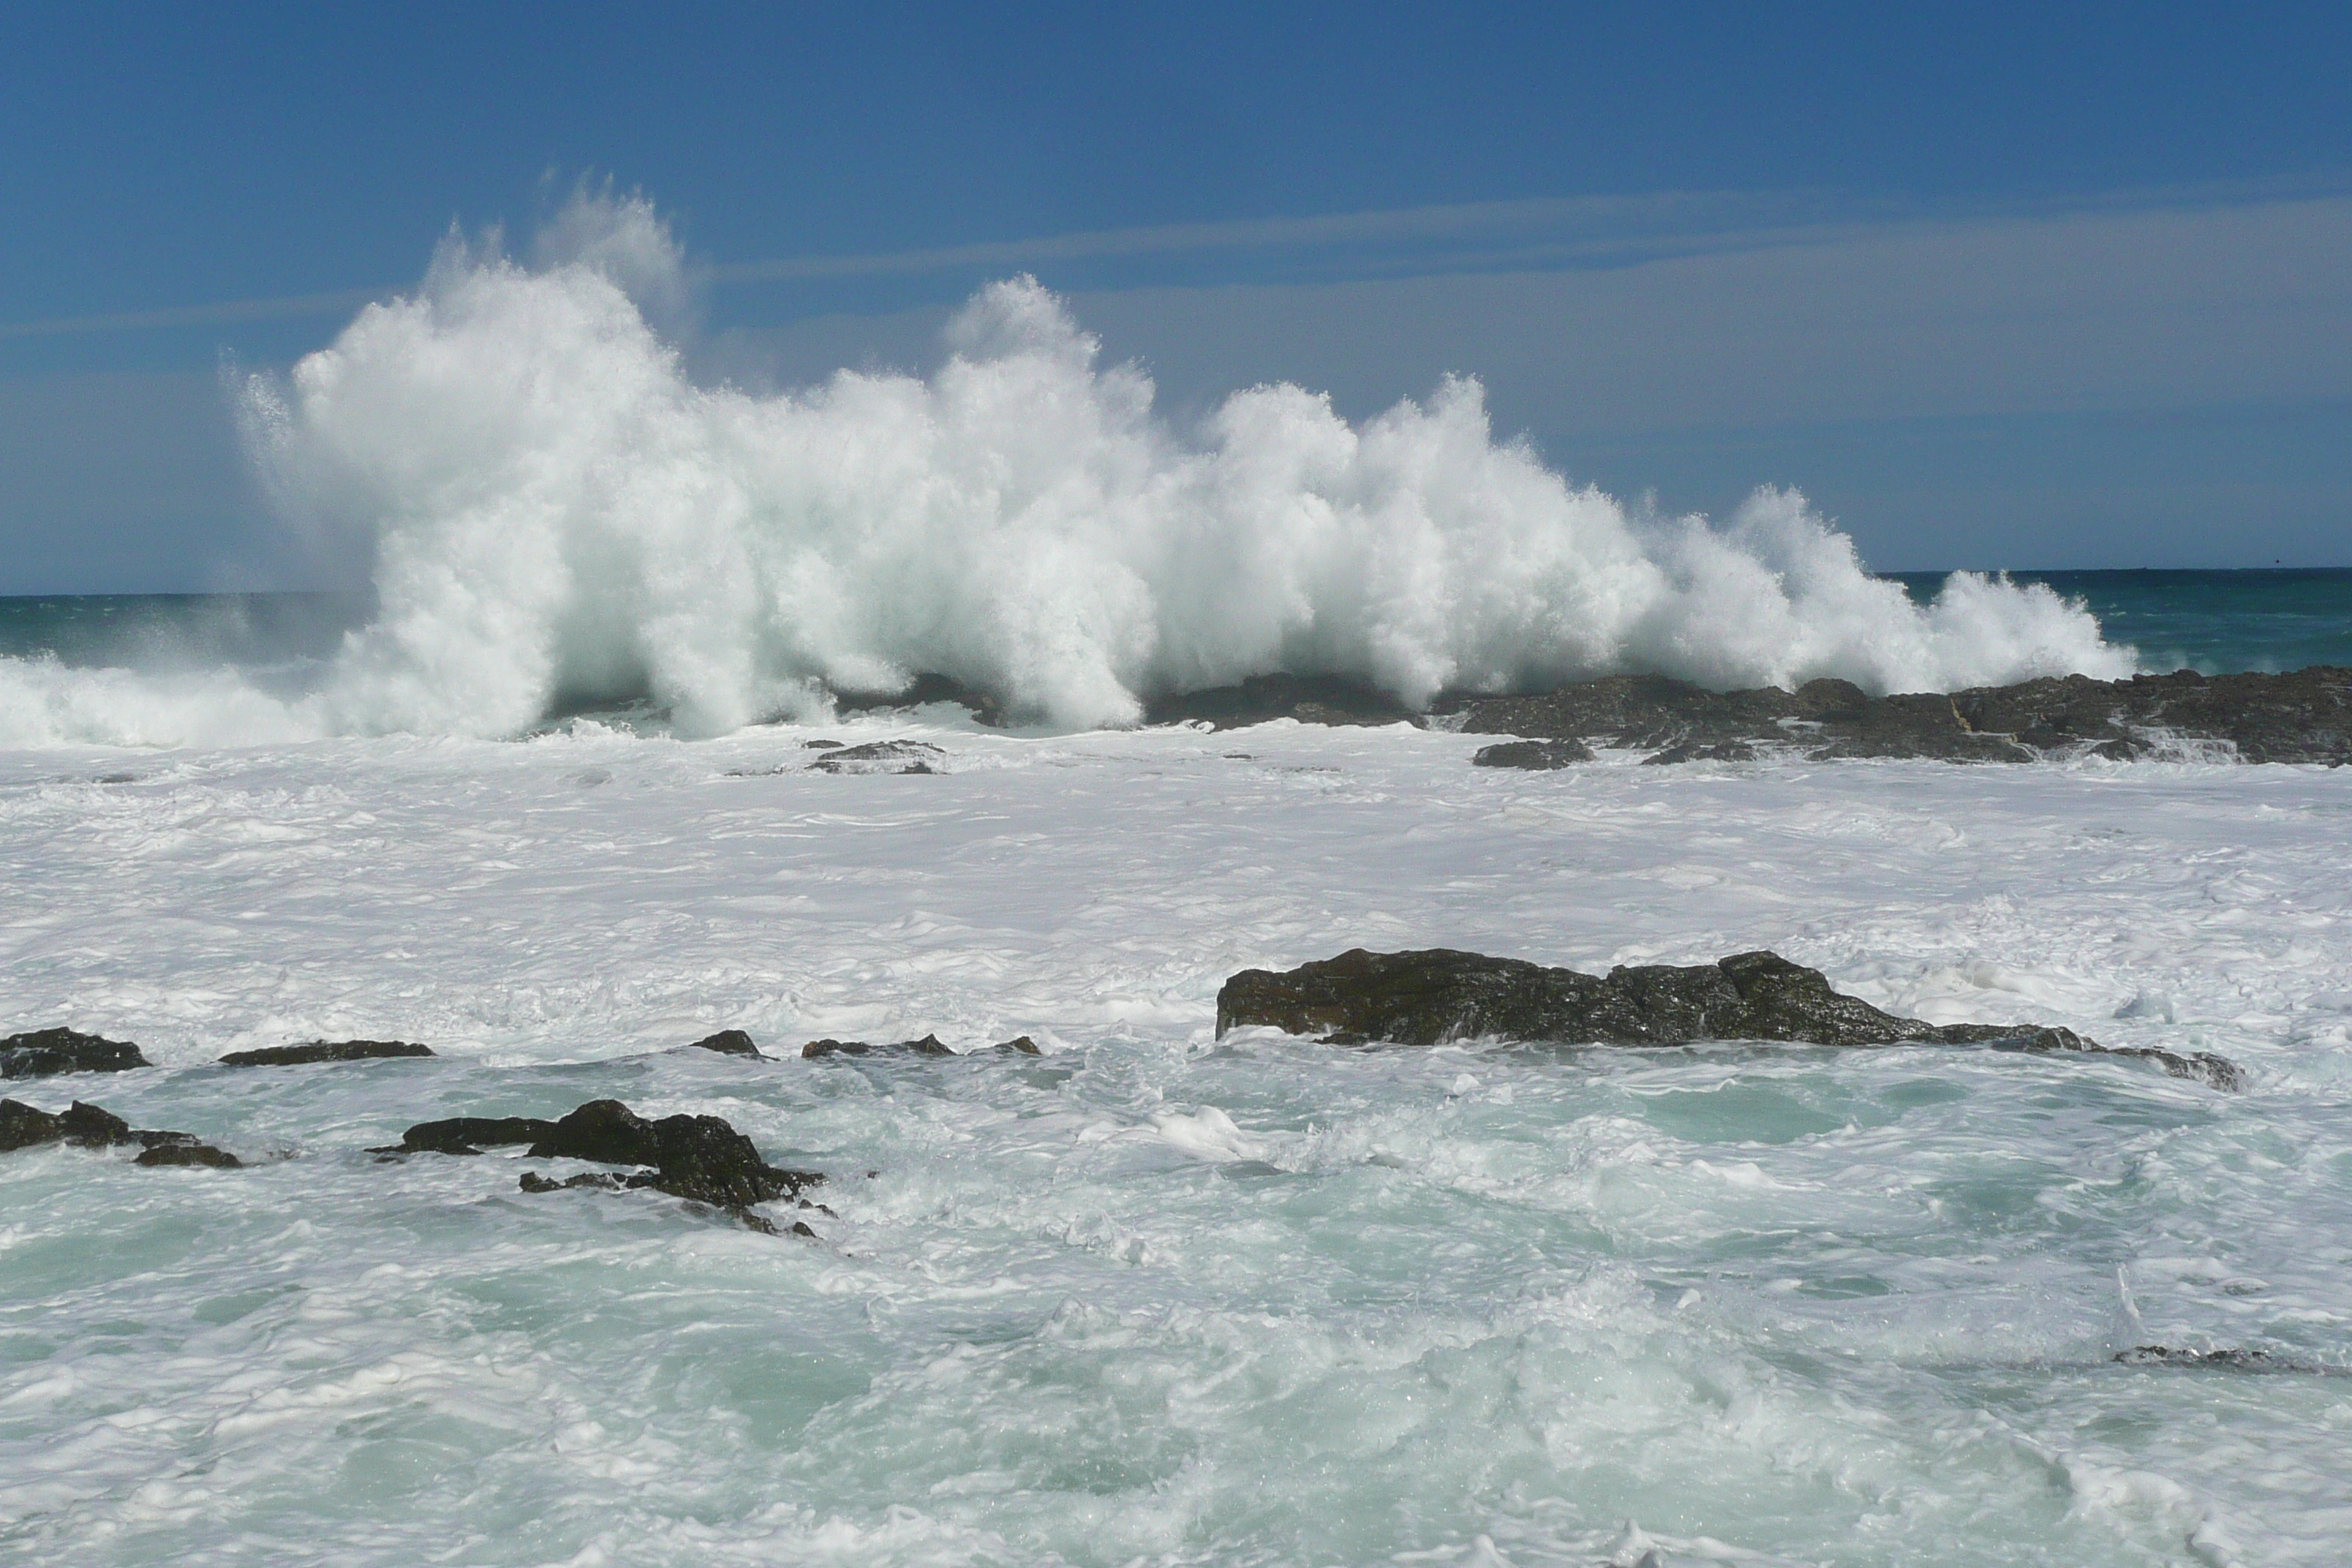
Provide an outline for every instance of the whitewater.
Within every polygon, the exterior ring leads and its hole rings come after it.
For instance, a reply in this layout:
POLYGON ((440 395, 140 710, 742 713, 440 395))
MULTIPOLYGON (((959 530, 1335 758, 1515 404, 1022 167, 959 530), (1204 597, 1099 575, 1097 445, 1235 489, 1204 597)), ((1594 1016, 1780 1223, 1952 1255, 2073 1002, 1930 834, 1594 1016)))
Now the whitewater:
POLYGON ((526 263, 488 237, 447 240, 416 290, 363 310, 328 349, 233 388, 260 479, 316 575, 371 588, 376 609, 331 658, 304 670, 83 670, 43 659, 0 658, 0 743, 232 744, 390 732, 499 737, 588 704, 644 700, 685 735, 713 736, 769 718, 822 716, 834 692, 894 691, 926 671, 994 695, 1013 716, 1066 729, 1134 723, 1150 699, 1273 671, 1349 676, 1421 708, 1442 690, 1504 691, 1624 670, 1654 670, 1726 689, 1840 676, 1875 692, 1957 689, 2076 671, 2111 679, 2135 667, 2084 609, 2044 588, 1957 574, 1926 607, 1863 569, 1851 544, 1790 490, 1761 489, 1723 524, 1659 515, 1566 480, 1523 443, 1496 438, 1478 383, 1464 376, 1353 426, 1321 395, 1286 384, 1237 391, 1192 428, 1160 416, 1143 368, 1102 363, 1100 348, 1052 294, 1024 278, 983 289, 952 323, 945 362, 929 376, 848 370, 798 392, 699 384, 688 373, 691 270, 667 226, 642 199, 583 198, 548 227, 526 263))
POLYGON ((154 1068, 6 1083, 45 1110, 79 1100, 232 1150, 247 1169, 139 1169, 122 1153, 52 1146, 0 1153, 0 1552, 30 1565, 1372 1565, 1816 1568, 2338 1564, 2352 1536, 2352 802, 2341 770, 2169 756, 1989 766, 1779 756, 1649 768, 1626 752, 1548 773, 1473 767, 1482 738, 1424 726, 1138 726, 1152 698, 1277 668, 1358 679, 1406 700, 1642 669, 1731 686, 1836 675, 1884 692, 2134 668, 2134 653, 2052 590, 1959 574, 1917 605, 1790 491, 1765 491, 1726 521, 1664 518, 1573 485, 1493 430, 1469 379, 1355 426, 1297 387, 1253 388, 1181 428, 1035 284, 984 290, 928 376, 858 370, 794 391, 698 382, 690 268, 644 203, 584 201, 520 258, 477 237, 286 374, 236 378, 253 455, 304 559, 370 585, 357 626, 300 658, 68 659, 0 658, 0 1034, 60 1024, 141 1044, 154 1068), (1773 949, 1903 1016, 2062 1026, 2109 1046, 2219 1052, 2246 1069, 2233 1095, 2133 1062, 1942 1047, 1349 1047, 1213 1024, 1225 977, 1339 953, 1443 945, 1591 970, 1773 949), (808 1237, 770 1236, 653 1191, 522 1193, 513 1152, 380 1160, 410 1123, 453 1115, 553 1116, 598 1098, 729 1120, 774 1163, 828 1172, 808 1237), (990 729, 953 704, 841 715, 835 693, 889 691, 926 671, 994 694, 1015 722, 990 729), (421 1041, 436 1058, 237 1070, 227 1051, 347 1037, 421 1041), (923 774, 826 773, 813 741, 936 745, 923 774), (971 1057, 802 1058, 802 1042, 931 1035, 971 1057), (748 1030, 772 1061, 689 1048, 720 1028, 748 1030), (2144 1345, 2237 1361, 2134 1361, 2144 1345))

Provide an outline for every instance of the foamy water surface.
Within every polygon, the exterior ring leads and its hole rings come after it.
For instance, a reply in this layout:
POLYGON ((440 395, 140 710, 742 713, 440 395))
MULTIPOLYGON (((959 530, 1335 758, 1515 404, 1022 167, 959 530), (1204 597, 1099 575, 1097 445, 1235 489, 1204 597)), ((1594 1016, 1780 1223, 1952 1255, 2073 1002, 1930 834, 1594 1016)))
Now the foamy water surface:
POLYGON ((2180 763, 1601 765, 1532 776, 1471 769, 1472 738, 1408 729, 993 733, 938 722, 750 729, 719 741, 634 738, 588 723, 525 742, 383 738, 161 752, 54 748, 0 755, 0 1025, 67 1024, 142 1042, 156 1070, 10 1085, 47 1109, 86 1096, 141 1124, 194 1131, 257 1163, 241 1172, 137 1170, 123 1156, 50 1148, 7 1155, 0 1196, 0 1543, 25 1563, 2335 1563, 2351 1534, 2352 968, 2342 863, 2352 798, 2326 770, 2180 763), (1945 1049, 1340 1049, 1259 1031, 1212 1037, 1222 979, 1362 946, 1454 945, 1589 968, 1774 947, 1888 1008, 1934 1019, 2039 1019, 2117 1044, 2219 1050, 2246 1064, 2252 1087, 2229 1097, 2133 1065, 1945 1049), (413 1121, 460 1113, 553 1114, 593 1097, 727 1116, 777 1161, 833 1172, 815 1241, 761 1236, 652 1194, 520 1194, 516 1159, 369 1156, 413 1121), (726 1026, 784 1051, 813 1037, 1040 1040, 1042 1059, 751 1061, 675 1048, 726 1026), (441 1058, 244 1072, 206 1065, 226 1050, 324 1036, 424 1040, 441 1058), (831 777, 805 769, 816 736, 928 738, 949 751, 941 775, 831 777), (2269 1351, 2276 1373, 2117 1365, 2139 1343, 2269 1351))

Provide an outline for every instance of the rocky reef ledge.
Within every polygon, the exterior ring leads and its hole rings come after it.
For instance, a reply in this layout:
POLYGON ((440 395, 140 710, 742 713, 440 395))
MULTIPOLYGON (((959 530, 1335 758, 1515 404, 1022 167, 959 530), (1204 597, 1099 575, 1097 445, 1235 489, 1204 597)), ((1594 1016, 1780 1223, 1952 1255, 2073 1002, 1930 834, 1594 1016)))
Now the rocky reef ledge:
POLYGON ((1795 751, 1813 758, 1927 758, 1959 762, 2023 762, 2087 753, 2127 761, 2197 745, 2225 746, 2242 762, 2352 763, 2352 668, 2315 666, 2294 672, 2203 676, 2190 669, 2108 682, 2076 675, 1952 692, 1872 697, 1847 680, 1816 679, 1791 690, 1771 688, 1720 692, 1663 676, 1613 676, 1523 696, 1443 695, 1425 717, 1410 714, 1390 695, 1331 677, 1267 676, 1161 701, 1149 712, 1152 722, 1205 722, 1222 730, 1285 717, 1322 724, 1383 724, 1407 721, 1467 732, 1559 742, 1558 747, 1495 749, 1486 765, 1551 768, 1577 759, 1571 747, 1595 744, 1649 752, 1652 763, 1746 759, 1759 746, 1795 751))
POLYGON ((1418 1047, 1481 1037, 1531 1042, 1655 1047, 1710 1040, 1758 1040, 1847 1047, 1922 1044, 1966 1045, 2023 1052, 2084 1054, 2149 1061, 2172 1075, 2230 1092, 2243 1088, 2243 1073, 2233 1062, 2211 1053, 2101 1046, 2067 1029, 2027 1025, 1936 1025, 1895 1016, 1832 989, 1822 973, 1764 951, 1735 954, 1708 966, 1617 966, 1603 976, 1444 948, 1381 954, 1360 949, 1283 973, 1250 969, 1229 977, 1218 994, 1216 1029, 1220 1037, 1236 1026, 1266 1026, 1338 1044, 1385 1042, 1418 1047))

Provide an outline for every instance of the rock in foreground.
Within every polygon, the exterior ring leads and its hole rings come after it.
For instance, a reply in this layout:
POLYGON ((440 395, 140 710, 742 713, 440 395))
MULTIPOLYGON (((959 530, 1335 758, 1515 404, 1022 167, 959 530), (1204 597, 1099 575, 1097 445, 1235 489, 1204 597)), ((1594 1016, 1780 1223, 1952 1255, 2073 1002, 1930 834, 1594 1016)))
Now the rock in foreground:
POLYGON ((690 1047, 728 1055, 738 1056, 764 1060, 768 1059, 746 1031, 740 1029, 726 1029, 691 1043, 690 1047))
POLYGON ((298 1045, 262 1048, 229 1053, 219 1058, 219 1065, 241 1067, 304 1065, 393 1058, 426 1058, 436 1054, 425 1046, 398 1041, 354 1040, 337 1042, 317 1041, 298 1045))
POLYGON ((1381 954, 1360 949, 1283 973, 1250 969, 1230 977, 1218 994, 1217 1033, 1245 1026, 1265 1026, 1347 1044, 1380 1041, 1422 1046, 1476 1037, 1568 1044, 1669 1046, 1702 1040, 1767 1040, 1853 1047, 1917 1043, 1968 1044, 2029 1052, 2074 1052, 2150 1060, 2171 1074, 2230 1091, 2243 1087, 2238 1067, 2215 1054, 2102 1047, 2062 1028, 1996 1025, 1935 1026, 1890 1015, 1831 987, 1822 974, 1765 951, 1737 954, 1708 966, 1618 966, 1604 976, 1445 949, 1381 954))
POLYGON ((574 1158, 602 1163, 651 1167, 625 1176, 558 1183, 532 1173, 523 1179, 524 1190, 538 1192, 570 1186, 649 1188, 730 1211, 755 1228, 772 1230, 770 1223, 748 1211, 754 1205, 789 1196, 825 1180, 822 1173, 770 1167, 751 1140, 719 1117, 680 1114, 647 1121, 616 1100, 589 1101, 556 1121, 532 1118, 454 1118, 411 1126, 400 1144, 377 1152, 398 1154, 434 1152, 473 1155, 482 1147, 529 1143, 528 1158, 574 1158))
POLYGON ((1540 771, 1554 770, 1595 760, 1595 752, 1580 740, 1567 739, 1509 742, 1486 746, 1474 754, 1472 761, 1475 766, 1540 771))
POLYGON ((935 764, 944 761, 946 754, 941 748, 926 742, 905 740, 893 740, 826 750, 814 763, 814 770, 837 774, 929 774, 940 771, 935 764))
POLYGON ((0 1079, 18 1079, 79 1072, 110 1072, 151 1066, 136 1044, 115 1041, 60 1026, 16 1034, 0 1039, 0 1079))
POLYGON ((0 1152, 58 1142, 89 1150, 137 1144, 143 1151, 134 1163, 142 1165, 204 1165, 234 1170, 243 1163, 235 1156, 180 1131, 133 1129, 122 1119, 93 1104, 75 1100, 64 1113, 51 1113, 14 1100, 0 1100, 0 1152))

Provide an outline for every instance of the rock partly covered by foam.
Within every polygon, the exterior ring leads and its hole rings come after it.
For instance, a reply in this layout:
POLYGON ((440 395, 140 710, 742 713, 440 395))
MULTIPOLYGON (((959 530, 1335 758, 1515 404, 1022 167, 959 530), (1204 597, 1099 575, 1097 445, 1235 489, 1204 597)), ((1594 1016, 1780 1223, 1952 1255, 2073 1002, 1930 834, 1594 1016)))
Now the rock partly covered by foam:
POLYGON ((1025 1035, 995 1044, 985 1052, 961 1053, 939 1040, 934 1034, 918 1039, 878 1045, 862 1041, 847 1041, 827 1038, 807 1042, 801 1053, 804 1058, 816 1059, 834 1057, 900 1056, 946 1058, 983 1054, 1038 1056, 1044 1054, 1033 1039, 1025 1035))
POLYGON ((0 1039, 0 1079, 19 1079, 79 1072, 112 1072, 150 1066, 138 1046, 59 1026, 16 1034, 0 1039))
POLYGON ((1450 949, 1379 954, 1360 949, 1283 973, 1249 969, 1231 977, 1218 994, 1217 1031, 1262 1025, 1343 1043, 1381 1041, 1420 1046, 1476 1037, 1559 1043, 1662 1046, 1705 1040, 1766 1040, 1853 1047, 1916 1043, 1969 1044, 2030 1052, 2073 1052, 2148 1060, 2172 1074, 2228 1090, 2243 1087, 2237 1066, 2212 1054, 2102 1047, 2063 1028, 1992 1025, 1937 1026, 1895 1016, 1831 988, 1822 973, 1766 952, 1746 952, 1700 966, 1619 966, 1601 976, 1450 949))
POLYGON ((132 1129, 126 1121, 95 1105, 75 1100, 65 1112, 48 1112, 14 1100, 0 1100, 0 1152, 54 1143, 93 1149, 137 1144, 142 1151, 134 1163, 142 1165, 199 1165, 236 1169, 243 1163, 226 1152, 202 1142, 191 1134, 178 1131, 132 1129))
POLYGON ((429 1058, 436 1054, 424 1045, 398 1041, 352 1040, 337 1042, 317 1041, 291 1046, 267 1047, 229 1053, 219 1058, 219 1065, 240 1067, 290 1066, 393 1058, 429 1058))
POLYGON ((814 763, 814 770, 839 774, 877 773, 928 774, 941 771, 936 764, 944 761, 946 752, 936 745, 910 740, 891 740, 826 750, 814 763))
POLYGON ((1520 741, 1498 743, 1481 748, 1471 759, 1475 766, 1546 772, 1595 760, 1593 750, 1579 740, 1570 739, 1520 741))
POLYGON ((526 1191, 584 1185, 649 1188, 734 1212, 757 1228, 773 1228, 748 1211, 751 1205, 789 1196, 825 1180, 824 1173, 768 1166, 751 1140, 718 1116, 681 1114, 648 1121, 616 1100, 589 1101, 557 1121, 530 1118, 453 1118, 412 1125, 400 1144, 375 1152, 389 1154, 439 1152, 474 1154, 484 1147, 528 1143, 528 1158, 565 1158, 651 1168, 605 1180, 555 1182, 534 1173, 523 1179, 526 1191))
POLYGON ((1848 681, 1818 679, 1790 691, 1770 688, 1721 693, 1662 676, 1619 676, 1570 685, 1538 696, 1451 698, 1437 704, 1437 717, 1465 732, 1575 741, 1652 751, 1658 763, 1730 756, 1759 743, 1798 748, 1816 759, 1903 757, 1969 762, 2024 762, 2045 756, 2093 753, 2121 759, 2147 755, 2168 742, 2225 742, 2244 762, 2352 763, 2352 668, 2314 667, 2288 674, 2252 673, 2207 677, 2189 670, 2111 681, 2072 676, 1953 692, 1872 697, 1848 681))
POLYGON ((1147 723, 1203 722, 1220 731, 1284 718, 1328 725, 1382 725, 1413 721, 1415 716, 1391 694, 1334 675, 1300 677, 1278 673, 1247 678, 1237 686, 1204 689, 1156 701, 1147 710, 1147 723))

